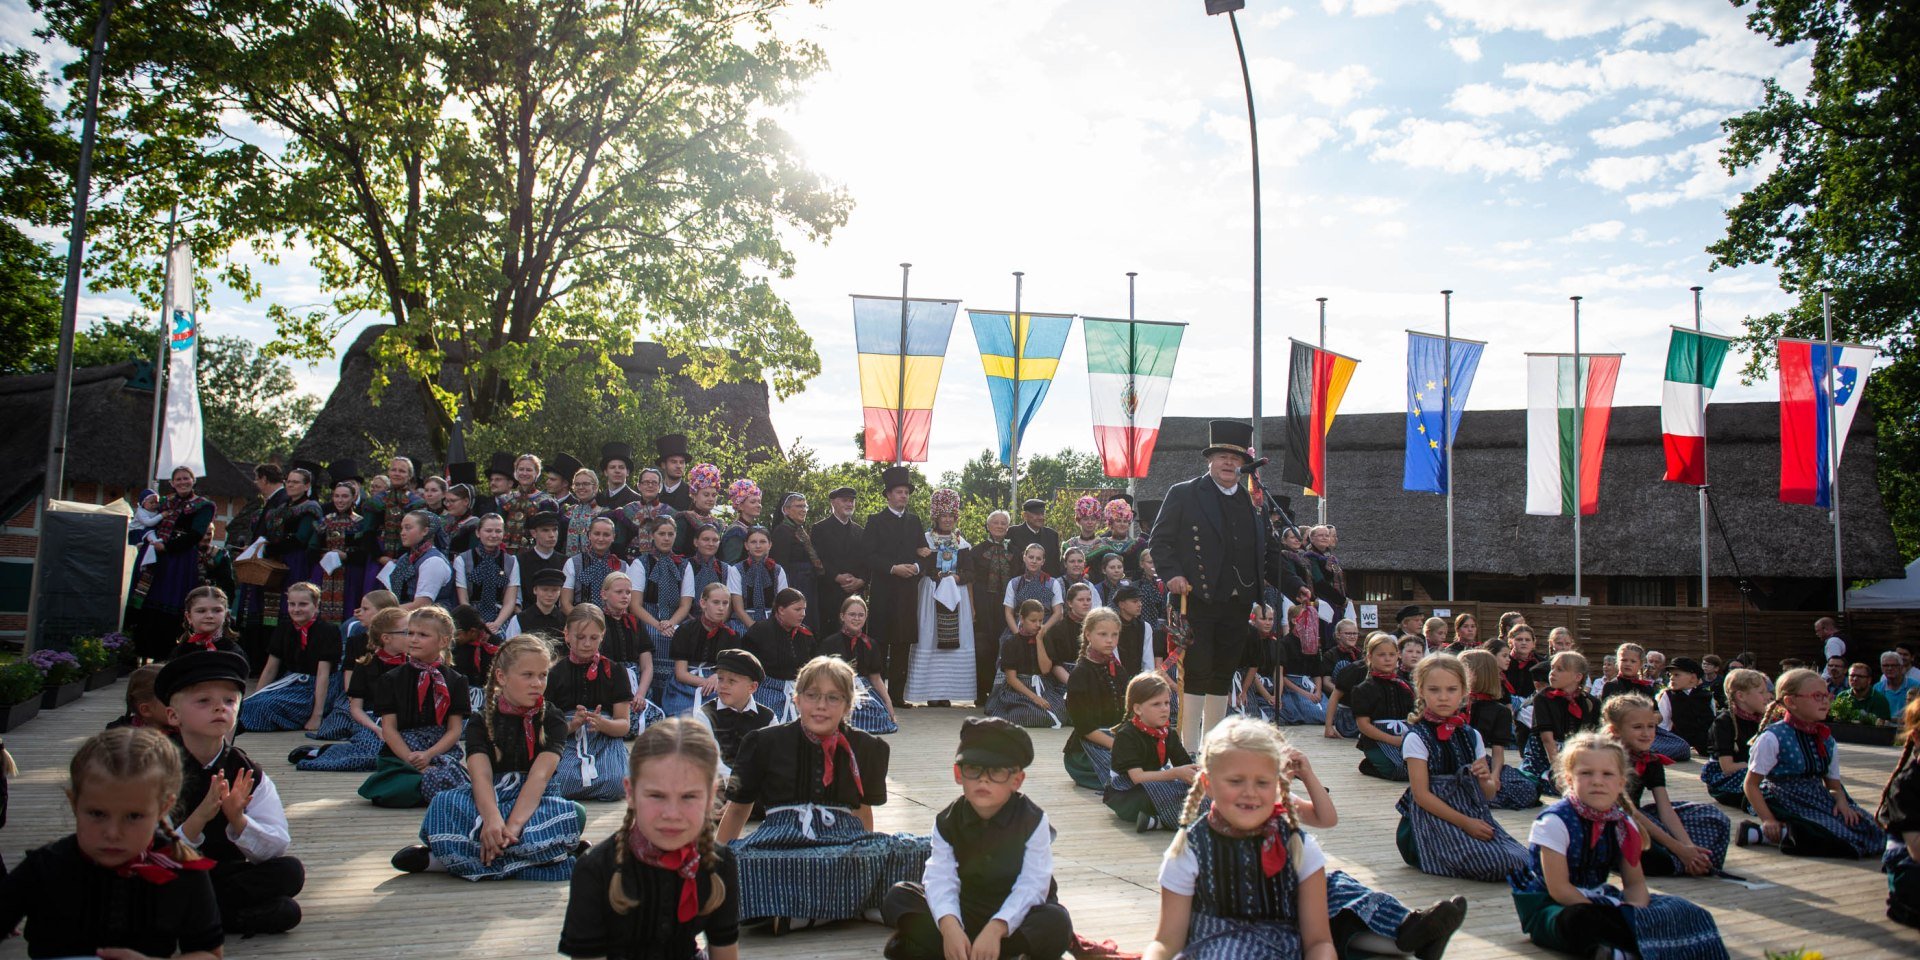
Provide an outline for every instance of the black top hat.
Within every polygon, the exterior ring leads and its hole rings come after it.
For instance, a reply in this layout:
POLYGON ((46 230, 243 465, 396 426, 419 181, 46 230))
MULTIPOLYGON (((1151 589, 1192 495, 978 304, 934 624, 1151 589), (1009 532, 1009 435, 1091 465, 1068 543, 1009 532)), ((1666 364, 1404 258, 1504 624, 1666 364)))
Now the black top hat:
POLYGON ((1698 660, 1688 657, 1676 657, 1667 664, 1668 671, 1677 671, 1687 673, 1697 677, 1704 676, 1703 667, 1698 660))
POLYGON ((623 462, 630 470, 633 462, 633 452, 630 444, 620 441, 612 441, 603 444, 601 448, 601 467, 603 471, 608 463, 615 460, 623 462))
POLYGON ((155 680, 154 695, 161 704, 167 704, 175 693, 197 684, 209 681, 224 681, 232 683, 244 694, 248 683, 248 662, 241 654, 220 650, 200 650, 176 657, 164 666, 155 680))
POLYGON ((534 573, 531 584, 535 587, 563 587, 565 583, 565 574, 563 570, 555 568, 545 568, 534 573))
POLYGON ((1162 500, 1155 499, 1139 501, 1136 506, 1136 522, 1144 529, 1150 530, 1156 520, 1158 511, 1162 505, 1162 500))
POLYGON ((586 465, 570 454, 563 452, 555 454, 546 466, 546 471, 561 477, 570 482, 576 472, 586 465))
POLYGON ((1403 621, 1411 617, 1420 617, 1424 615, 1423 610, 1419 605, 1408 605, 1401 608, 1396 614, 1394 619, 1396 623, 1403 621))
POLYGON ((557 512, 550 510, 542 510, 531 515, 524 523, 524 529, 530 532, 543 527, 559 527, 560 519, 557 512))
POLYGON ((1032 740, 1024 729, 998 717, 969 717, 964 721, 960 736, 960 744, 955 763, 1002 769, 1024 769, 1032 764, 1034 753, 1032 740))
POLYGON ((1253 430, 1251 424, 1235 420, 1209 420, 1209 444, 1203 451, 1203 457, 1210 457, 1217 452, 1228 452, 1235 453, 1247 460, 1252 460, 1252 444, 1253 430))
POLYGON ((853 488, 849 486, 842 486, 836 488, 829 492, 828 497, 829 500, 838 499, 857 499, 857 491, 853 488))
POLYGON ((1046 501, 1035 498, 1026 500, 1023 505, 1023 512, 1030 513, 1040 513, 1044 514, 1047 508, 1046 501))
POLYGON ((290 463, 290 469, 299 469, 308 473, 311 484, 315 486, 323 485, 326 475, 324 468, 318 463, 310 460, 296 459, 290 463))
POLYGON ((883 491, 889 491, 896 487, 905 486, 911 490, 913 485, 911 471, 906 466, 894 466, 886 468, 883 472, 883 491))
POLYGON ((715 670, 724 671, 745 677, 757 683, 765 680, 765 675, 763 666, 757 657, 749 651, 741 649, 726 649, 718 652, 715 661, 715 670))
POLYGON ((511 453, 504 451, 497 451, 491 455, 487 467, 486 472, 489 477, 496 475, 504 476, 509 478, 513 477, 517 458, 511 453))
POLYGON ((657 455, 657 462, 663 462, 672 457, 690 457, 688 450, 687 439, 686 435, 674 433, 657 437, 655 443, 657 455))
POLYGON ((469 486, 476 486, 479 481, 476 465, 471 462, 462 461, 448 464, 448 480, 453 484, 465 484, 469 486))
POLYGON ((344 458, 333 462, 328 468, 327 472, 330 479, 335 484, 345 481, 363 481, 364 477, 357 461, 351 458, 344 458))

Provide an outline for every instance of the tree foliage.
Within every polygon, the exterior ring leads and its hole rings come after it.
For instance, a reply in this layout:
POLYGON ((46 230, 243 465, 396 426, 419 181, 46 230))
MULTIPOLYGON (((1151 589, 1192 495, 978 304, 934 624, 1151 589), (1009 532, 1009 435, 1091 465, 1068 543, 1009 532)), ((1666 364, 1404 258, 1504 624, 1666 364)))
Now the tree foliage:
POLYGON ((20 224, 44 227, 57 224, 69 214, 66 171, 74 160, 75 146, 59 124, 57 114, 45 104, 36 57, 22 50, 0 55, 0 342, 8 346, 0 354, 0 375, 12 375, 51 365, 57 337, 64 258, 58 257, 22 230, 20 224))
POLYGON ((1822 336, 1821 289, 1831 285, 1835 338, 1877 344, 1892 364, 1875 369, 1866 393, 1876 412, 1879 481, 1903 556, 1920 555, 1920 355, 1916 355, 1916 304, 1920 304, 1920 93, 1920 21, 1907 4, 1875 0, 1732 0, 1749 10, 1748 26, 1778 45, 1811 44, 1813 79, 1803 95, 1768 80, 1762 105, 1725 123, 1730 140, 1721 162, 1732 173, 1777 165, 1729 210, 1725 236, 1708 248, 1716 267, 1768 263, 1778 270, 1782 290, 1799 298, 1790 309, 1747 319, 1748 376, 1760 375, 1773 358, 1772 338, 1822 336))
MULTIPOLYGON (((167 211, 177 202, 204 269, 244 292, 258 293, 253 275, 223 252, 244 243, 270 262, 298 244, 311 249, 332 309, 303 314, 276 304, 277 351, 314 360, 343 325, 361 311, 385 314, 403 334, 381 339, 376 390, 410 380, 445 424, 459 406, 480 422, 507 421, 537 407, 545 371, 573 360, 570 338, 606 354, 645 334, 664 343, 700 384, 765 377, 785 396, 818 371, 811 342, 769 283, 792 272, 791 241, 820 242, 848 216, 848 199, 808 171, 769 111, 791 101, 823 61, 815 46, 779 37, 774 22, 789 0, 146 0, 116 8, 103 103, 103 203, 91 270, 102 286, 154 289, 147 263, 167 211), (463 358, 458 381, 443 387, 437 375, 450 352, 463 358)), ((33 0, 59 38, 83 46, 98 6, 93 0, 33 0)))

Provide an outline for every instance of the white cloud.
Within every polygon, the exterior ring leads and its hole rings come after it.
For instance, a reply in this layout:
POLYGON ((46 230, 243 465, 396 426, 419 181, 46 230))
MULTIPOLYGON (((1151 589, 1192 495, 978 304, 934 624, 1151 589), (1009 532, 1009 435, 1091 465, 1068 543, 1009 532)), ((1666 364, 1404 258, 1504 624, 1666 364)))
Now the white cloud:
POLYGON ((1619 220, 1610 220, 1585 225, 1574 230, 1563 239, 1570 243, 1597 242, 1608 242, 1618 239, 1625 230, 1625 223, 1619 220))
POLYGON ((1297 15, 1297 11, 1288 5, 1262 13, 1256 21, 1256 26, 1265 29, 1271 29, 1279 26, 1291 20, 1297 15))
POLYGON ((1545 123, 1558 122, 1590 103, 1593 98, 1588 94, 1576 91, 1553 91, 1530 85, 1519 88, 1505 88, 1483 83, 1463 85, 1455 90, 1448 104, 1451 109, 1477 117, 1496 116, 1524 109, 1545 123))
POLYGON ((1460 121, 1436 121, 1423 118, 1406 118, 1392 131, 1397 139, 1379 144, 1372 153, 1374 159, 1394 160, 1409 167, 1439 169, 1449 173, 1480 172, 1488 179, 1511 174, 1528 180, 1538 179, 1552 166, 1571 157, 1573 151, 1532 134, 1502 135, 1494 125, 1460 121))
POLYGON ((1671 136, 1674 131, 1673 126, 1661 122, 1646 120, 1636 120, 1610 127, 1594 129, 1589 135, 1594 142, 1603 147, 1615 149, 1626 149, 1671 136))
POLYGON ((1469 63, 1478 62, 1482 57, 1482 52, 1478 38, 1472 36, 1453 37, 1448 42, 1452 51, 1463 61, 1469 63))
POLYGON ((1669 167, 1668 158, 1660 155, 1640 155, 1634 156, 1596 158, 1590 162, 1580 175, 1580 179, 1612 192, 1622 191, 1631 186, 1652 180, 1669 167))
POLYGON ((1323 105, 1337 108, 1345 105, 1361 94, 1372 88, 1377 82, 1368 69, 1363 65, 1351 64, 1327 73, 1307 73, 1302 78, 1302 84, 1312 98, 1323 105))
POLYGON ((1376 126, 1389 115, 1386 110, 1378 108, 1366 108, 1349 112, 1342 121, 1342 125, 1352 132, 1352 140, 1359 145, 1366 145, 1378 139, 1383 133, 1376 126))
POLYGON ((1297 103, 1301 92, 1320 105, 1337 108, 1343 107, 1376 85, 1377 80, 1366 66, 1359 64, 1348 64, 1326 71, 1307 70, 1288 60, 1278 58, 1254 57, 1249 66, 1259 100, 1270 102, 1297 103))

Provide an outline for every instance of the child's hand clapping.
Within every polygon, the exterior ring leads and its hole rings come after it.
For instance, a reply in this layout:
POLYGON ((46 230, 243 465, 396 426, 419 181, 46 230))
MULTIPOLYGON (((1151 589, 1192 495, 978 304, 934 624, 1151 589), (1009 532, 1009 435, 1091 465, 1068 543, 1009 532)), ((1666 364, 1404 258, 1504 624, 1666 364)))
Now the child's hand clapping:
POLYGON ((256 780, 252 771, 243 769, 236 776, 231 785, 224 785, 220 802, 220 808, 230 823, 238 823, 243 818, 252 793, 256 785, 256 780))

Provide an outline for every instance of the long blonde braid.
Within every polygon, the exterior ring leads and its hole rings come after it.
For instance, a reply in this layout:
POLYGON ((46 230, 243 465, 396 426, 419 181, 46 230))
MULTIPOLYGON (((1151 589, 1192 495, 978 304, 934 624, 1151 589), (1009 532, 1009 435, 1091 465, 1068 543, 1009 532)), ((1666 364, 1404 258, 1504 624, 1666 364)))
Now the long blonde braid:
MULTIPOLYGON (((550 662, 554 659, 547 641, 534 634, 521 634, 503 642, 495 657, 485 687, 482 714, 483 729, 491 746, 492 759, 498 761, 501 757, 500 745, 494 734, 494 723, 501 675, 512 668, 512 664, 524 654, 538 653, 550 662)), ((536 719, 535 725, 538 747, 545 744, 545 725, 536 719)))
MULTIPOLYGON (((646 762, 657 758, 676 756, 686 759, 704 772, 709 783, 717 783, 720 752, 716 739, 705 724, 686 717, 674 717, 649 725, 634 742, 629 753, 628 780, 637 781, 646 762)), ((628 894, 623 879, 622 867, 630 856, 630 839, 636 826, 635 810, 630 799, 616 838, 615 866, 608 887, 609 906, 618 914, 627 915, 638 905, 638 901, 628 894)), ((710 871, 719 863, 714 851, 717 825, 709 801, 702 830, 697 839, 701 865, 710 871)), ((725 901, 726 884, 719 876, 710 874, 711 884, 710 894, 699 910, 699 915, 709 915, 725 901)))

